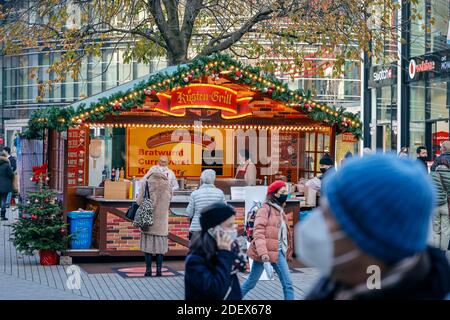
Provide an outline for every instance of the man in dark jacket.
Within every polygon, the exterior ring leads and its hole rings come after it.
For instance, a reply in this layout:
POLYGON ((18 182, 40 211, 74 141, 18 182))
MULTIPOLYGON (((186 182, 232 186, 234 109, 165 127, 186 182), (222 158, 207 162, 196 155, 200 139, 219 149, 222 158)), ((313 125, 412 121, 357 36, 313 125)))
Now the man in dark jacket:
POLYGON ((360 159, 352 159, 338 171, 325 178, 322 190, 321 207, 296 228, 296 255, 305 265, 318 267, 323 277, 309 294, 306 299, 319 300, 423 299, 444 299, 450 291, 450 267, 444 253, 438 249, 426 246, 435 195, 430 180, 417 162, 407 159, 399 159, 395 156, 378 154, 360 159))
POLYGON ((427 164, 428 154, 427 150, 425 146, 419 146, 416 150, 416 157, 417 155, 416 161, 422 165, 426 170, 428 173, 428 166, 427 164))
POLYGON ((431 171, 435 171, 437 166, 444 164, 450 163, 450 141, 444 141, 441 145, 441 154, 435 159, 431 168, 431 171))
MULTIPOLYGON (((4 148, 3 146, 3 151, 6 152, 7 156, 8 159, 12 168, 14 174, 16 173, 17 167, 17 160, 15 157, 11 155, 11 150, 9 147, 5 146, 4 148)), ((11 200, 13 195, 12 193, 13 189, 12 191, 8 193, 6 204, 7 207, 10 207, 11 200)), ((14 177, 13 178, 14 180, 14 177)))
POLYGON ((3 151, 0 155, 0 196, 1 202, 0 221, 7 221, 6 214, 6 204, 8 195, 12 190, 12 185, 13 171, 7 156, 6 152, 3 151))

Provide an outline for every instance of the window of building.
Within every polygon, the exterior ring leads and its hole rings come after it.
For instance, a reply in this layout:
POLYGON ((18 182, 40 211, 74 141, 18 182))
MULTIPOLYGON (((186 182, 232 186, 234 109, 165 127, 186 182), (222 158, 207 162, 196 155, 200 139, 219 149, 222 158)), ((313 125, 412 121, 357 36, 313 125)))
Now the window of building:
POLYGON ((424 145, 426 140, 425 133, 425 85, 424 81, 420 81, 415 83, 409 87, 410 93, 410 105, 409 109, 410 117, 410 126, 409 130, 410 138, 410 148, 411 152, 420 145, 424 145))
POLYGON ((418 4, 410 4, 417 10, 417 14, 421 15, 422 19, 417 18, 411 21, 410 32, 410 50, 409 54, 411 58, 412 57, 419 56, 425 54, 425 29, 422 27, 425 23, 426 12, 425 11, 425 1, 418 1, 418 4))
POLYGON ((432 19, 435 19, 433 24, 430 23, 430 27, 431 35, 430 33, 431 48, 431 52, 437 52, 435 51, 445 50, 447 47, 447 37, 449 18, 450 6, 450 2, 447 0, 430 0, 430 14, 432 19))

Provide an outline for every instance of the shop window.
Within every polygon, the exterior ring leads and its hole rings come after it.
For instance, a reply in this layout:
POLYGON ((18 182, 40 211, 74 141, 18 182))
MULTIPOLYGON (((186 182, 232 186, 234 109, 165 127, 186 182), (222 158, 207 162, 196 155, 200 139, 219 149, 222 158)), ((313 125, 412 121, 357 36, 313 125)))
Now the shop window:
POLYGON ((428 110, 427 110, 430 114, 430 119, 436 120, 448 118, 449 111, 448 107, 447 96, 447 83, 442 81, 434 79, 430 81, 430 101, 427 105, 428 110))

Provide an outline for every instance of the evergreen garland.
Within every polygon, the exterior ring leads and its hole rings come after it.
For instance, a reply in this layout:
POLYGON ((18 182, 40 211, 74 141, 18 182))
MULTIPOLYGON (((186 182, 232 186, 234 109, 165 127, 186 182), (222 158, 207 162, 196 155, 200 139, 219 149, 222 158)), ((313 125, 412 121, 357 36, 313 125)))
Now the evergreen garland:
POLYGON ((222 71, 229 71, 228 75, 238 83, 248 85, 266 94, 273 99, 285 103, 299 111, 307 114, 312 119, 323 122, 330 126, 336 126, 338 133, 349 132, 359 139, 362 137, 362 126, 358 117, 344 110, 311 101, 311 93, 300 90, 290 90, 287 85, 278 79, 274 75, 263 72, 260 67, 244 66, 239 62, 227 55, 221 54, 215 54, 205 57, 199 57, 184 65, 180 65, 175 73, 170 75, 166 73, 157 73, 124 92, 118 92, 89 105, 80 104, 76 110, 71 106, 65 108, 51 107, 35 111, 30 118, 28 130, 21 135, 29 139, 41 138, 43 130, 47 128, 59 131, 65 131, 70 127, 103 120, 105 114, 119 115, 121 112, 129 110, 138 105, 142 105, 147 96, 154 96, 159 92, 189 85, 192 80, 205 75, 211 76, 217 75, 222 71))

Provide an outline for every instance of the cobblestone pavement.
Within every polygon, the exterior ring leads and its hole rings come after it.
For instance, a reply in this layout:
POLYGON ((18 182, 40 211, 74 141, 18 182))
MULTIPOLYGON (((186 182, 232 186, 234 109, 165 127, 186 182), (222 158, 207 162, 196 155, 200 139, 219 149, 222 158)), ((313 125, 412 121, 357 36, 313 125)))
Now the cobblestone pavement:
MULTIPOLYGON (((0 222, 0 289, 0 300, 36 299, 41 300, 78 300, 82 299, 97 300, 180 300, 184 299, 184 280, 183 276, 155 278, 124 278, 116 273, 88 273, 81 268, 81 289, 70 289, 70 273, 65 266, 39 266, 39 255, 29 256, 18 253, 10 240, 12 230, 11 225, 17 215, 17 211, 8 211, 7 216, 10 221, 0 222)), ((248 293, 246 300, 278 300, 283 298, 281 283, 277 280, 270 281, 259 281, 255 289, 248 293)), ((293 281, 296 299, 302 299, 317 279, 317 273, 314 269, 306 268, 296 269, 291 273, 293 281)), ((240 280, 245 281, 244 277, 240 275, 240 280)))

